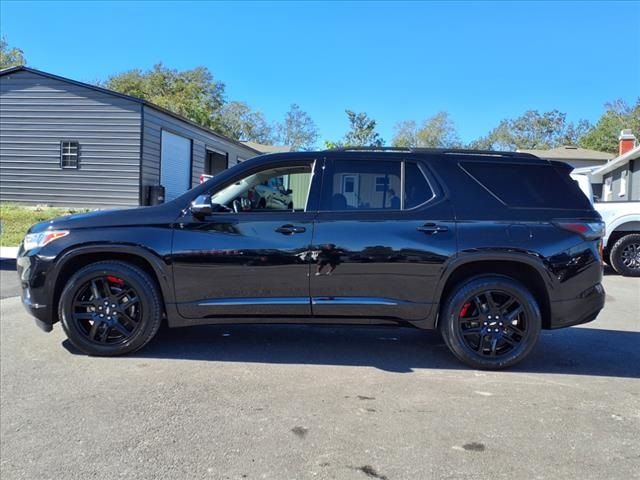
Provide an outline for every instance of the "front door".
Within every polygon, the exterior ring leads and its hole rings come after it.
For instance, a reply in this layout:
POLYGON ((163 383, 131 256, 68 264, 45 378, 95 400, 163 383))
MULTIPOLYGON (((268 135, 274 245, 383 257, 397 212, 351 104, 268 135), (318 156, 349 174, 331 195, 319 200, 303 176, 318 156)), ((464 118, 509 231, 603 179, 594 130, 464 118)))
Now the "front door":
POLYGON ((269 166, 243 174, 211 191, 214 213, 203 218, 197 218, 188 212, 174 231, 173 267, 177 308, 183 317, 195 319, 222 316, 266 317, 275 316, 279 318, 309 316, 311 312, 309 293, 310 249, 315 211, 308 211, 311 184, 316 182, 313 172, 314 161, 310 159, 269 166), (261 201, 274 183, 290 185, 287 204, 261 201))
POLYGON ((319 208, 313 237, 314 263, 311 279, 312 308, 314 316, 359 318, 365 323, 372 319, 386 319, 418 321, 427 318, 435 301, 434 292, 445 262, 456 250, 454 217, 451 206, 429 172, 428 167, 414 161, 369 159, 365 156, 358 158, 327 160, 319 208), (351 196, 351 185, 358 185, 358 199, 351 196))

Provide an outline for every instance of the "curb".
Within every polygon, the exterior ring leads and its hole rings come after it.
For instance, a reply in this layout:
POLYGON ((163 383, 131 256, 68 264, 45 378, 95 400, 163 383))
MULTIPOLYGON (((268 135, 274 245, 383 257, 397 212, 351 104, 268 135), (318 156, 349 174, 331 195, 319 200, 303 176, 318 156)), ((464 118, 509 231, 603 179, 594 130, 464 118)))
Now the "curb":
POLYGON ((16 259, 19 247, 0 247, 0 258, 16 259))

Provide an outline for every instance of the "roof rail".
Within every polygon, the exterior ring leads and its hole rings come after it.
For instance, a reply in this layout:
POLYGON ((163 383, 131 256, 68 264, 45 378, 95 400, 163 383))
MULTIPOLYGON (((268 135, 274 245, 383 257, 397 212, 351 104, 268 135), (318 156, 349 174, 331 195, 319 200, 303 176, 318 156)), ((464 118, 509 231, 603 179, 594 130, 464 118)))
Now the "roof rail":
POLYGON ((387 151, 410 152, 414 150, 410 147, 392 147, 382 146, 378 147, 374 146, 356 146, 352 147, 339 147, 327 149, 324 151, 387 151))
POLYGON ((478 155, 502 157, 523 158, 539 158, 534 155, 528 153, 507 151, 481 150, 452 148, 431 148, 409 147, 376 147, 372 146, 368 147, 341 147, 324 150, 329 152, 370 151, 370 152, 381 151, 395 152, 416 153, 427 153, 451 155, 478 155))

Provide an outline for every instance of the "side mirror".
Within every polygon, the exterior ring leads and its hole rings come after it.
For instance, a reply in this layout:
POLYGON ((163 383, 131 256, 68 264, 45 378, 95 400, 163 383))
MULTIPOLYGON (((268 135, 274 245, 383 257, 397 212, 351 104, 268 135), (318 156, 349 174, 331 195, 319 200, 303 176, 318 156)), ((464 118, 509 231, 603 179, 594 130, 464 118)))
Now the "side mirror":
POLYGON ((190 210, 193 215, 201 217, 206 216, 211 214, 213 210, 210 195, 199 195, 195 200, 191 202, 190 210))

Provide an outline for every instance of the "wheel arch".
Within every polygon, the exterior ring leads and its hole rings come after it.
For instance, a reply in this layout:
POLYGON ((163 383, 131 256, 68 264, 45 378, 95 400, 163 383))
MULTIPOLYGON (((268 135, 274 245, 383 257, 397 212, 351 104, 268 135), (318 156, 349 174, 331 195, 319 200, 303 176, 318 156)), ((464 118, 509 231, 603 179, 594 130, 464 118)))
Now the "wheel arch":
POLYGON ((605 249, 610 251, 614 244, 621 238, 629 234, 640 234, 640 215, 628 215, 630 216, 625 216, 618 219, 607 227, 610 231, 607 232, 607 236, 605 249))
POLYGON ((547 329, 551 326, 551 302, 548 291, 549 287, 543 268, 527 257, 519 255, 498 255, 487 258, 484 254, 481 258, 468 258, 455 262, 447 269, 440 282, 437 297, 440 310, 453 290, 462 283, 474 277, 485 275, 502 275, 513 279, 521 283, 530 290, 538 302, 542 317, 542 328, 547 329))
POLYGON ((56 313, 62 291, 69 278, 82 267, 100 261, 122 261, 133 265, 139 268, 149 275, 159 288, 162 304, 166 312, 168 302, 173 302, 173 291, 170 280, 169 273, 159 257, 143 249, 126 245, 94 245, 74 249, 62 255, 55 271, 49 280, 52 293, 51 304, 56 313))

